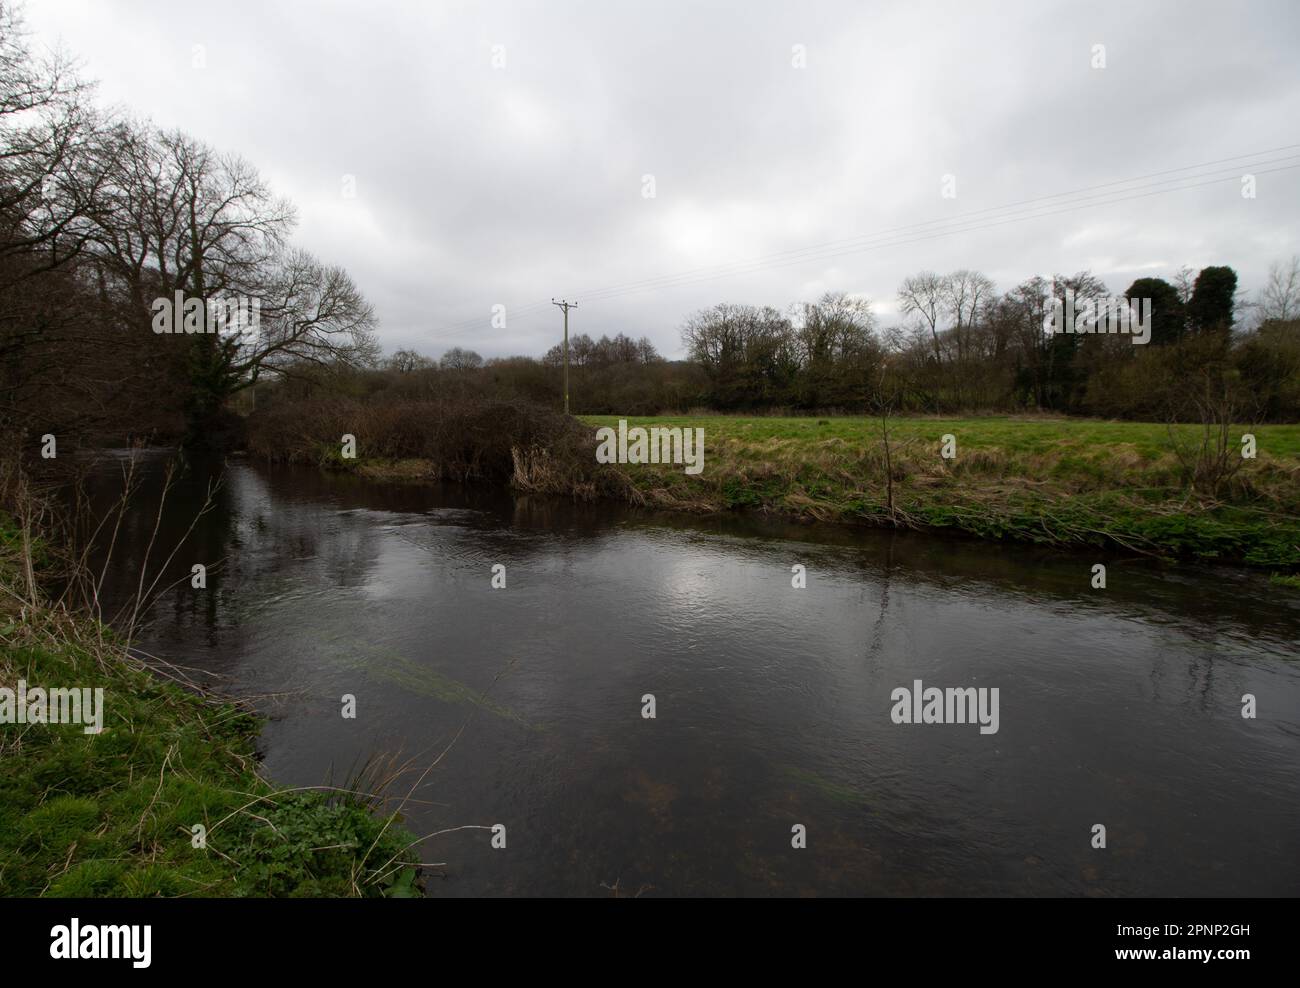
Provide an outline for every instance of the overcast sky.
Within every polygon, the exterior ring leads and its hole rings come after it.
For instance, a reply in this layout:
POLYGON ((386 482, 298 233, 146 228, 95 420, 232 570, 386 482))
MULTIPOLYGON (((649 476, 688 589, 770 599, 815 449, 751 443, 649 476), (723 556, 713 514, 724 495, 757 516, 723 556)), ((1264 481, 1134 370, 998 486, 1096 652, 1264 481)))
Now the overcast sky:
MULTIPOLYGON (((385 351, 410 346, 433 357, 458 344, 490 356, 541 353, 560 337, 560 312, 545 302, 553 295, 578 299, 571 332, 647 334, 667 357, 680 355, 679 326, 688 313, 721 300, 786 306, 833 289, 868 296, 886 324, 896 321, 896 290, 905 274, 978 267, 1005 289, 1031 275, 1092 269, 1117 293, 1140 275, 1170 276, 1181 265, 1231 264, 1248 290, 1259 286, 1270 262, 1299 251, 1300 169, 1263 173, 1300 162, 1300 149, 1161 176, 1228 175, 1228 181, 1011 222, 993 207, 1300 143, 1300 3, 971 3, 761 2, 333 3, 40 0, 28 3, 27 21, 40 43, 61 43, 80 58, 103 102, 248 157, 300 210, 296 243, 347 268, 376 307, 385 351), (786 253, 760 268, 705 280, 712 268, 901 228, 867 251, 786 253), (658 290, 588 298, 597 289, 696 273, 658 290), (1238 171, 1256 173, 1256 199, 1244 199, 1238 171), (496 304, 507 305, 505 330, 489 325, 496 304), (961 232, 942 235, 944 221, 968 216, 961 232), (955 198, 943 197, 945 174, 955 178, 955 198), (356 197, 344 197, 344 176, 354 176, 356 197)), ((1098 189, 1112 198, 1152 188, 1150 179, 1098 189)))

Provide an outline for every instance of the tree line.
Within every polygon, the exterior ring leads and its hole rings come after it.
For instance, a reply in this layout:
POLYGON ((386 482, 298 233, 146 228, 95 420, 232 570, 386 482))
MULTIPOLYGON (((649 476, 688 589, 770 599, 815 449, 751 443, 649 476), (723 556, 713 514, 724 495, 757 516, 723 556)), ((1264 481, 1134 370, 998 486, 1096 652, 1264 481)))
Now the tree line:
MULTIPOLYGON (((1203 421, 1208 402, 1251 420, 1289 421, 1300 417, 1300 257, 1273 264, 1266 284, 1253 300, 1240 294, 1232 267, 1182 268, 1171 281, 1150 277, 1134 280, 1119 297, 1091 272, 1029 278, 1003 293, 980 271, 922 272, 904 279, 898 291, 897 320, 885 327, 867 299, 836 292, 785 308, 723 302, 695 313, 679 328, 686 360, 666 361, 645 337, 575 335, 570 341, 571 398, 577 414, 651 414, 705 409, 728 412, 876 412, 884 406, 912 413, 1041 412, 1155 420, 1203 421), (1052 333, 1045 329, 1056 302, 1063 306, 1068 295, 1078 307, 1115 298, 1150 299, 1150 340, 1135 345, 1132 335, 1052 333)), ((524 356, 485 359, 475 352, 453 347, 438 361, 402 350, 373 370, 349 377, 351 393, 408 397, 441 393, 517 397, 549 403, 560 401, 562 348, 557 343, 540 360, 524 356)))
POLYGON ((1251 416, 1278 420, 1300 416, 1300 257, 1273 266, 1267 283, 1255 301, 1239 297, 1235 270, 1225 266, 1181 270, 1173 282, 1151 277, 1134 280, 1118 297, 1091 272, 1030 278, 1001 294, 985 274, 965 269, 942 275, 927 270, 905 278, 898 290, 898 322, 882 328, 868 300, 837 293, 781 311, 772 307, 724 304, 694 314, 682 328, 682 342, 691 360, 704 370, 708 384, 702 403, 720 409, 874 409, 884 400, 916 412, 1031 411, 1153 419, 1196 418, 1195 395, 1226 393, 1251 416), (1118 298, 1150 300, 1150 341, 1138 346, 1128 334, 1048 332, 1054 305, 1099 303, 1118 298))

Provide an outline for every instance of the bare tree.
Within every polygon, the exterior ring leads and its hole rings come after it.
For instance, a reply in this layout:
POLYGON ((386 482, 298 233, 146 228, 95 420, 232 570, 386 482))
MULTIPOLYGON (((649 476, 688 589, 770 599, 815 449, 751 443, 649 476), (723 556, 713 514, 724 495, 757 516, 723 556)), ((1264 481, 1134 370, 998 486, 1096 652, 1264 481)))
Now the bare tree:
POLYGON ((916 315, 922 320, 931 337, 936 362, 943 362, 939 335, 939 324, 944 311, 946 292, 945 279, 932 271, 925 271, 906 278, 899 290, 900 310, 904 316, 916 315))
POLYGON ((291 250, 280 256, 262 290, 265 298, 259 326, 225 334, 219 338, 231 381, 231 393, 256 382, 262 373, 287 373, 287 367, 305 362, 322 366, 345 365, 353 367, 371 366, 378 358, 378 346, 373 334, 375 313, 344 268, 324 265, 304 250, 291 250))
POLYGON ((436 366, 436 362, 411 349, 399 349, 389 356, 385 362, 387 368, 403 374, 411 373, 417 370, 430 368, 436 366))
POLYGON ((178 131, 160 131, 149 125, 123 123, 101 137, 98 153, 112 165, 105 194, 106 208, 95 217, 94 245, 108 273, 123 285, 145 318, 151 298, 181 290, 203 299, 222 294, 258 295, 279 259, 295 220, 290 203, 272 194, 255 169, 239 156, 222 154, 178 131))
POLYGON ((97 206, 99 189, 105 178, 90 152, 102 123, 85 105, 90 88, 79 79, 70 60, 60 53, 40 54, 30 42, 20 12, 5 0, 0 0, 0 426, 16 424, 49 407, 46 403, 57 389, 62 424, 94 415, 105 398, 91 386, 97 375, 116 373, 105 360, 89 362, 84 340, 93 330, 95 314, 84 303, 82 252, 86 242, 86 218, 97 206))
POLYGON ((843 292, 826 292, 816 303, 803 303, 797 308, 800 321, 794 332, 794 341, 801 362, 807 367, 841 361, 861 353, 870 347, 874 340, 875 320, 869 299, 851 296, 843 292))
POLYGON ((943 277, 941 293, 944 309, 952 324, 958 360, 963 362, 970 349, 970 336, 981 315, 994 297, 995 286, 991 279, 977 271, 962 269, 943 277))
POLYGON ((180 131, 160 131, 150 125, 122 123, 100 136, 98 154, 108 165, 103 207, 91 217, 89 239, 103 295, 120 300, 125 332, 146 333, 156 299, 170 302, 176 292, 201 301, 205 309, 220 298, 258 306, 259 317, 221 331, 188 335, 175 345, 188 348, 190 437, 233 395, 268 373, 290 375, 297 366, 343 364, 362 367, 377 360, 373 311, 347 273, 286 245, 295 220, 291 204, 272 193, 254 167, 236 155, 222 154, 180 131))
POLYGON ((1188 489, 1215 499, 1223 497, 1234 479, 1246 464, 1236 431, 1251 432, 1259 419, 1257 396, 1245 397, 1229 378, 1205 368, 1197 379, 1186 382, 1186 388, 1171 405, 1167 425, 1170 446, 1179 462, 1184 483, 1188 489), (1199 420, 1200 429, 1177 424, 1188 417, 1199 420))
POLYGON ((476 369, 483 365, 483 358, 476 352, 458 347, 453 347, 442 356, 439 363, 440 367, 446 370, 460 371, 476 369))
POLYGON ((0 287, 68 262, 78 254, 86 232, 78 223, 93 207, 103 173, 94 168, 87 152, 102 122, 85 104, 90 87, 79 78, 70 59, 59 52, 41 56, 33 51, 20 13, 11 4, 0 0, 0 261, 21 254, 24 263, 5 266, 0 287))
POLYGON ((797 373, 799 361, 792 340, 793 328, 789 319, 773 307, 729 304, 720 304, 696 313, 686 321, 681 330, 682 341, 692 360, 699 363, 710 383, 710 400, 720 407, 740 407, 762 403, 785 393, 797 373))
POLYGON ((664 360, 650 339, 646 336, 642 336, 636 341, 637 357, 638 361, 643 364, 661 363, 664 360))
POLYGON ((1287 262, 1274 262, 1270 267, 1267 281, 1260 294, 1258 305, 1258 313, 1261 320, 1287 321, 1300 317, 1300 255, 1293 255, 1287 262))

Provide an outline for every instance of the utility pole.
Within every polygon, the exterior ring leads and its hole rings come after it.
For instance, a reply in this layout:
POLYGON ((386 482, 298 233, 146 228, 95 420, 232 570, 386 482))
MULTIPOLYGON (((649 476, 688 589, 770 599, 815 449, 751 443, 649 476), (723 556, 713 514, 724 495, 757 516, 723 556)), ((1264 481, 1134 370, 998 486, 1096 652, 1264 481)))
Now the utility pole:
POLYGON ((564 313, 563 374, 564 414, 569 414, 569 367, 568 344, 568 315, 569 309, 578 307, 578 303, 563 300, 559 301, 552 299, 552 303, 561 308, 564 313))

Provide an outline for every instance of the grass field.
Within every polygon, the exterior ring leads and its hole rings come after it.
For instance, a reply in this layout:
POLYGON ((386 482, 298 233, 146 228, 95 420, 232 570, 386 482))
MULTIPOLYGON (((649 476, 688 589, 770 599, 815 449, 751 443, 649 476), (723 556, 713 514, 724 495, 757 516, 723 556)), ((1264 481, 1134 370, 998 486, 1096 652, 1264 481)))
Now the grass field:
MULTIPOLYGON (((1179 426, 1173 436, 1165 424, 1040 417, 900 418, 889 421, 894 510, 889 509, 881 420, 866 417, 802 418, 712 416, 631 418, 627 426, 704 428, 706 466, 699 476, 689 476, 677 465, 628 464, 622 468, 646 503, 700 510, 746 509, 818 519, 956 529, 976 536, 1061 544, 1117 546, 1158 555, 1243 562, 1289 572, 1300 565, 1300 425, 1254 426, 1258 454, 1214 494, 1189 488, 1173 439, 1195 444, 1202 432, 1199 426, 1179 426), (939 447, 945 433, 956 438, 956 457, 943 459, 939 447)), ((620 416, 586 416, 588 425, 617 427, 620 416)), ((1243 429, 1231 431, 1234 448, 1243 429)))
MULTIPOLYGON (((955 435, 961 445, 973 448, 997 448, 1028 453, 1042 453, 1063 447, 1085 450, 1098 447, 1132 450, 1152 460, 1170 452, 1169 428, 1164 424, 1047 417, 953 417, 890 418, 891 437, 938 443, 946 432, 955 435)), ((631 425, 698 426, 706 427, 706 441, 715 435, 721 440, 757 443, 779 440, 815 442, 831 439, 875 445, 880 439, 881 419, 856 416, 826 418, 804 417, 746 417, 720 415, 714 416, 664 416, 627 419, 631 425)), ((1252 428, 1260 448, 1276 456, 1300 462, 1300 425, 1263 425, 1252 428)), ((582 420, 596 426, 616 426, 621 416, 582 416, 582 420)), ((1182 425, 1175 428, 1189 438, 1198 434, 1200 426, 1182 425)))

